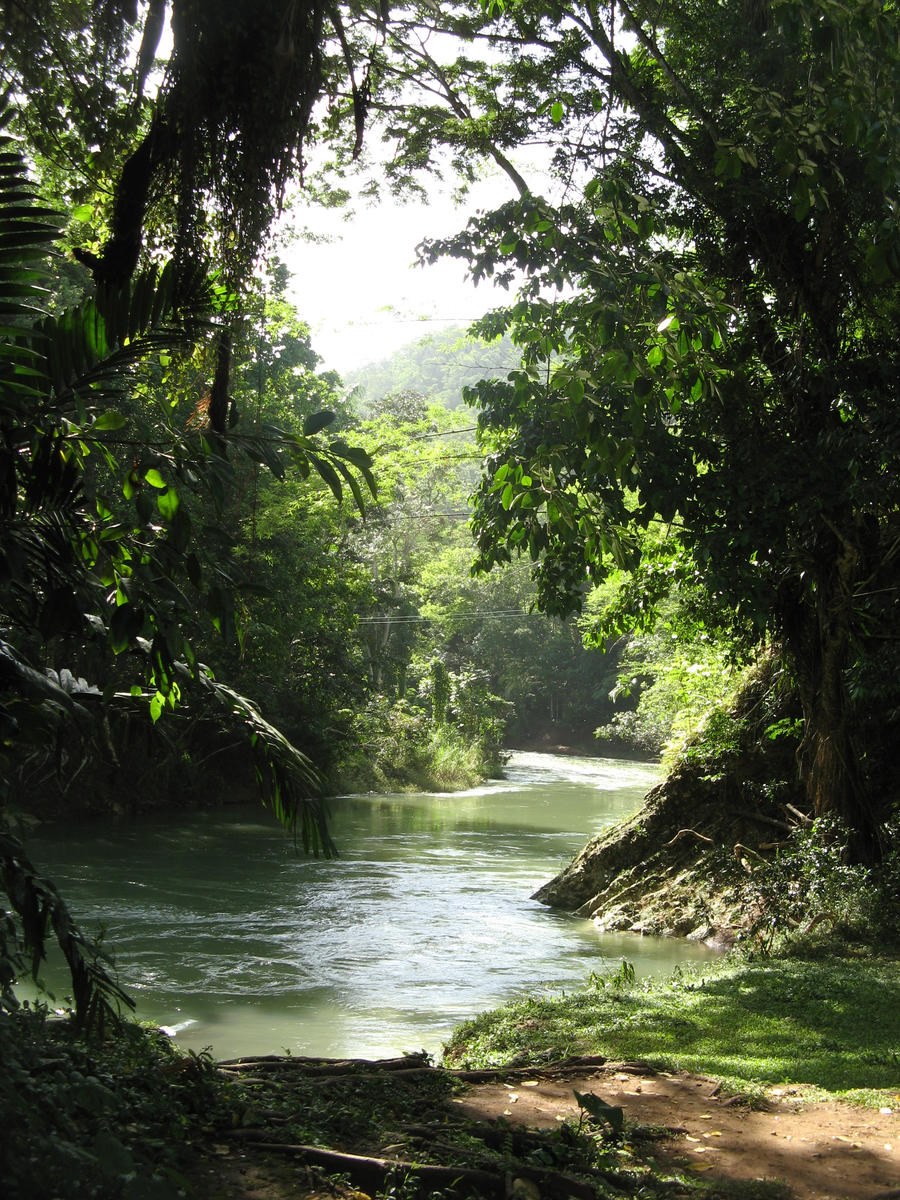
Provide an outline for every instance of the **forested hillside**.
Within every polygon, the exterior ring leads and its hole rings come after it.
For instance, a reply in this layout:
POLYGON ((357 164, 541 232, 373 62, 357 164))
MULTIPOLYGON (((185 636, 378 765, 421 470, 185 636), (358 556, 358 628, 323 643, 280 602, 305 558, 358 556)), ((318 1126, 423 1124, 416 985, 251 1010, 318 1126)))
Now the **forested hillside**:
POLYGON ((398 351, 389 358, 346 373, 345 382, 357 390, 363 406, 376 403, 388 394, 405 391, 417 392, 450 409, 455 409, 464 402, 464 391, 484 378, 504 378, 519 365, 520 353, 507 335, 491 341, 470 336, 463 327, 425 335, 398 351))

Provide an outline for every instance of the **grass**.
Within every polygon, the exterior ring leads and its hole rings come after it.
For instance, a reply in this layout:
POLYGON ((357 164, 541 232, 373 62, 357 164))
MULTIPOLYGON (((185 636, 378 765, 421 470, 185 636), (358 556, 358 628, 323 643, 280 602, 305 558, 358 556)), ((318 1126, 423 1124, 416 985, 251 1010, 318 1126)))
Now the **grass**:
MULTIPOLYGON (((602 1121, 565 1122, 555 1129, 521 1131, 465 1119, 452 1103, 458 1084, 441 1072, 383 1073, 364 1065, 324 1078, 289 1059, 225 1077, 206 1056, 182 1055, 155 1031, 128 1024, 115 1039, 102 1045, 80 1042, 66 1025, 36 1012, 0 1016, 0 1049, 6 1070, 0 1081, 0 1172, 9 1200, 35 1200, 39 1196, 101 1200, 248 1200, 251 1195, 277 1200, 323 1192, 317 1177, 266 1150, 266 1142, 297 1143, 488 1171, 501 1180, 532 1168, 588 1181, 599 1200, 630 1195, 655 1200, 787 1200, 789 1193, 781 1182, 702 1179, 658 1160, 658 1130, 634 1125, 617 1132, 602 1121)), ((453 1056, 480 1063, 503 1061, 518 1053, 596 1051, 765 1081, 783 1080, 789 1061, 818 1085, 879 1087, 893 1070, 898 1020, 895 961, 740 963, 661 986, 635 985, 625 974, 600 980, 573 996, 529 1000, 471 1022, 454 1037, 453 1056)), ((424 1194, 413 1175, 386 1183, 377 1200, 416 1200, 424 1194)), ((332 1180, 327 1191, 346 1200, 361 1193, 332 1180)))
POLYGON ((896 1103, 900 1084, 900 964, 896 958, 773 959, 757 962, 727 962, 696 974, 677 975, 667 982, 633 983, 623 974, 595 979, 582 992, 530 998, 480 1016, 456 1029, 444 1058, 451 1064, 498 1065, 518 1056, 597 1054, 715 1076, 734 1090, 752 1094, 770 1085, 787 1083, 872 1105, 896 1103))

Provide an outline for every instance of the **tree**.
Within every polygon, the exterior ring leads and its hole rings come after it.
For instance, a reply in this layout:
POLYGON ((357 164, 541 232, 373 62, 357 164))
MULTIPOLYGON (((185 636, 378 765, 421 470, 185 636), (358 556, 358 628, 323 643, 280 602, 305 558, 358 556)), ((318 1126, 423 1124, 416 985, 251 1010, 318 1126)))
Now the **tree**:
POLYGON ((519 355, 506 338, 492 343, 469 337, 460 329, 449 329, 440 333, 427 335, 404 347, 387 359, 347 373, 344 381, 359 390, 366 403, 375 405, 386 396, 403 392, 416 392, 428 397, 432 403, 440 403, 453 410, 462 403, 463 389, 478 380, 493 375, 503 376, 518 363, 519 355))
POLYGON ((471 575, 472 547, 468 544, 439 549, 420 570, 421 611, 428 619, 427 642, 418 653, 437 655, 457 674, 485 673, 492 691, 511 705, 506 729, 513 745, 520 747, 550 744, 589 745, 595 726, 612 718, 614 705, 609 696, 616 683, 617 652, 606 654, 601 649, 585 647, 575 621, 545 615, 536 606, 536 590, 525 562, 515 562, 499 573, 471 575))
MULTIPOLYGON (((85 121, 108 117, 115 134, 126 141, 141 100, 146 62, 137 61, 134 105, 115 70, 109 88, 102 68, 127 63, 130 6, 47 5, 39 13, 9 4, 1 11, 14 88, 24 102, 17 121, 5 101, 0 118, 0 305, 6 322, 0 331, 0 684, 3 773, 0 812, 6 825, 8 804, 36 758, 63 760, 63 737, 80 723, 89 743, 118 763, 107 722, 109 709, 140 705, 154 722, 194 693, 217 705, 243 735, 263 795, 306 846, 330 849, 317 770, 248 699, 209 672, 196 658, 194 632, 201 617, 226 636, 233 625, 235 591, 228 533, 220 524, 238 456, 283 475, 289 461, 301 477, 319 476, 339 500, 346 491, 362 506, 364 485, 374 490, 368 455, 337 438, 328 443, 316 435, 335 421, 334 412, 313 412, 297 431, 263 426, 241 433, 231 391, 237 298, 262 235, 261 212, 286 163, 269 156, 249 178, 251 152, 232 143, 251 137, 259 114, 244 94, 197 114, 197 140, 177 138, 184 170, 208 166, 223 185, 214 189, 223 250, 220 270, 210 277, 199 254, 198 215, 210 207, 184 171, 175 220, 147 227, 148 196, 172 164, 173 148, 171 94, 164 89, 137 147, 132 147, 115 184, 107 235, 99 248, 79 254, 94 282, 72 307, 42 313, 61 214, 39 203, 28 179, 22 146, 6 132, 13 124, 32 133, 31 151, 58 183, 44 153, 57 125, 42 126, 40 113, 66 98, 85 121), (201 395, 185 389, 160 405, 161 389, 178 381, 186 357, 200 373, 212 358, 212 383, 201 395), (80 82, 95 83, 94 67, 119 111, 105 114, 96 94, 82 95, 80 82), (41 93, 34 67, 63 44, 59 73, 50 72, 41 93), (157 262, 172 230, 172 262, 157 262), (222 158, 222 176, 205 154, 222 158)), ((4 830, 0 876, 19 921, 0 913, 0 974, 5 1005, 10 974, 27 951, 36 971, 50 924, 69 958, 81 1021, 103 1013, 118 989, 90 964, 63 904, 4 830)), ((237 11, 209 60, 196 9, 181 4, 182 36, 209 70, 238 65, 230 56, 248 33, 237 11)), ((305 131, 311 100, 304 91, 291 115, 296 137, 283 133, 282 154, 292 158, 305 131)), ((69 146, 86 150, 77 123, 69 146)), ((164 10, 151 3, 147 21, 164 10)))
MULTIPOLYGON (((350 60, 340 5, 317 0, 299 5, 263 0, 250 10, 241 0, 228 0, 211 8, 200 0, 73 0, 39 0, 29 5, 3 0, 0 31, 9 78, 25 101, 21 119, 30 143, 64 191, 61 199, 96 205, 93 243, 79 248, 78 255, 98 281, 121 284, 133 274, 147 249, 164 244, 182 265, 209 252, 210 242, 230 288, 242 286, 289 182, 302 169, 305 144, 313 135, 315 106, 329 95, 338 126, 352 107, 353 151, 360 149, 368 92, 366 62, 350 60), (105 180, 112 193, 112 205, 101 204, 97 185, 105 180), (157 61, 167 20, 171 34, 164 61, 157 61)), ((376 32, 384 17, 377 9, 372 16, 376 32)))
POLYGON ((765 636, 780 643, 802 700, 806 728, 798 768, 814 812, 840 816, 852 830, 852 854, 869 860, 878 854, 883 803, 872 784, 872 757, 851 729, 849 688, 892 636, 897 599, 898 426, 896 325, 900 298, 900 125, 893 96, 899 63, 896 6, 867 0, 849 8, 833 0, 660 4, 615 3, 493 3, 475 32, 490 41, 506 95, 536 94, 568 185, 565 202, 554 205, 529 193, 433 250, 465 257, 474 272, 526 277, 518 300, 479 326, 485 337, 510 331, 526 355, 522 370, 475 388, 487 465, 475 520, 482 568, 530 553, 545 608, 564 613, 580 606, 587 585, 615 565, 642 570, 644 607, 668 590, 668 581, 640 558, 641 532, 659 519, 676 525, 687 554, 684 566, 717 608, 719 622, 751 643, 765 636))

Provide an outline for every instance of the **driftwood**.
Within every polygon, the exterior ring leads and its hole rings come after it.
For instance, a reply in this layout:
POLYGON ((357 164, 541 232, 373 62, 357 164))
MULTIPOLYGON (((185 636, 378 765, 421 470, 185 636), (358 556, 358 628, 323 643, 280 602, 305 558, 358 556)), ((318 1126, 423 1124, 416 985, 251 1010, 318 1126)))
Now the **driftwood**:
MULTIPOLYGON (((610 1065, 604 1056, 576 1056, 543 1065, 513 1065, 481 1069, 458 1069, 430 1066, 423 1056, 414 1055, 384 1060, 307 1058, 291 1056, 266 1055, 219 1061, 216 1066, 225 1072, 239 1074, 248 1073, 244 1078, 262 1078, 265 1074, 281 1072, 315 1078, 321 1085, 350 1076, 356 1079, 370 1079, 389 1072, 392 1078, 443 1075, 466 1082, 483 1082, 513 1078, 556 1078, 585 1070, 610 1065)), ((617 1069, 629 1069, 627 1064, 617 1069)))

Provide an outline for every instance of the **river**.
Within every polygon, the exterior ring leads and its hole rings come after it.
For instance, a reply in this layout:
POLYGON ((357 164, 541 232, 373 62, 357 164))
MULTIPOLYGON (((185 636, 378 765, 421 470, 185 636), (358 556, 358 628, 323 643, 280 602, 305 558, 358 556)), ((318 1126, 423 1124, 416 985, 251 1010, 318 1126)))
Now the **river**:
POLYGON ((639 975, 668 972, 679 963, 711 955, 707 949, 680 940, 597 934, 590 922, 547 909, 529 896, 568 861, 589 836, 634 811, 659 774, 655 766, 630 761, 515 753, 503 779, 454 795, 378 795, 340 798, 332 803, 332 830, 342 856, 335 860, 310 859, 296 852, 282 829, 258 806, 146 816, 127 823, 43 828, 30 844, 35 859, 55 880, 86 931, 102 928, 124 983, 138 1003, 138 1016, 166 1025, 185 1048, 211 1048, 217 1057, 264 1053, 379 1056, 421 1049, 437 1054, 452 1028, 463 1019, 525 993, 578 987, 592 971, 610 970, 627 957, 639 975))

